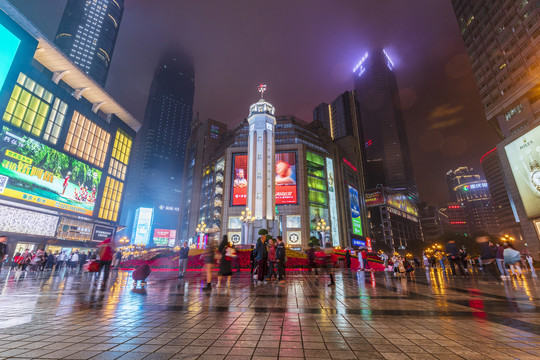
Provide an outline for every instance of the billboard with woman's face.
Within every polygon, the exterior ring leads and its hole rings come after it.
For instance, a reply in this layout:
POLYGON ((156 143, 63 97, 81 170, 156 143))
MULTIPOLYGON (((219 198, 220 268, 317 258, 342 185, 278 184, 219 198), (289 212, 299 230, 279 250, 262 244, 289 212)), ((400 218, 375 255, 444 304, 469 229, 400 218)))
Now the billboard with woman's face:
POLYGON ((247 202, 247 177, 248 171, 247 166, 248 158, 247 154, 233 154, 233 178, 232 201, 233 206, 241 205, 245 206, 247 202))
POLYGON ((275 189, 276 205, 287 204, 297 204, 297 186, 296 163, 296 152, 275 153, 276 168, 275 189))

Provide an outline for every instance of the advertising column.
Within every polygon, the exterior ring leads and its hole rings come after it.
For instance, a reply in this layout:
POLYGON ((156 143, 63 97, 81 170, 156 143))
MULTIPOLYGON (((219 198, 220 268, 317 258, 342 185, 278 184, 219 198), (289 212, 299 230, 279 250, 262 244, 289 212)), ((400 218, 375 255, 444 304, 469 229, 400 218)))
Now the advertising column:
POLYGON ((340 245, 339 232, 339 224, 338 219, 336 198, 335 187, 335 180, 333 168, 333 160, 330 158, 326 158, 327 177, 328 189, 329 201, 330 219, 330 223, 332 240, 332 244, 334 247, 340 245))
POLYGON ((134 237, 132 242, 136 245, 142 245, 146 246, 148 244, 150 237, 150 232, 152 227, 153 219, 153 208, 137 208, 135 216, 135 221, 133 231, 134 237))

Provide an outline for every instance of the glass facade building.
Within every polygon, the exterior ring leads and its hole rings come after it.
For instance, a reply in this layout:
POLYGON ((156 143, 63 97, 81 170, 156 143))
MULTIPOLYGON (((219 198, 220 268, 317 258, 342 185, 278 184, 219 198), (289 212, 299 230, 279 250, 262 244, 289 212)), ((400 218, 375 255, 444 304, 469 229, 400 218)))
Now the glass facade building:
POLYGON ((124 0, 68 0, 67 4, 65 9, 55 37, 55 43, 69 58, 100 85, 104 86, 106 81, 124 9, 124 0))
MULTIPOLYGON (((5 79, 0 89, 0 163, 0 231, 8 235, 10 243, 22 243, 34 248, 64 250, 93 248, 97 242, 114 235, 117 229, 124 190, 125 174, 130 164, 132 143, 140 123, 90 79, 88 75, 63 56, 58 48, 48 40, 12 6, 8 2, 0 1, 0 34, 7 31, 21 41, 10 67, 5 72, 5 79), (83 85, 87 87, 83 95, 79 90, 83 85)), ((9 56, 10 49, 1 47, 2 57, 9 56)), ((18 246, 9 246, 12 250, 18 246)))

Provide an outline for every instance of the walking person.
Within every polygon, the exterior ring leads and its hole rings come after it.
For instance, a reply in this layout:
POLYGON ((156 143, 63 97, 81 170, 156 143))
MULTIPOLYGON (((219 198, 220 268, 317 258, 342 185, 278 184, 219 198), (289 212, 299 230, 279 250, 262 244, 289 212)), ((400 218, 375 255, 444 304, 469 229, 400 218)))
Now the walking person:
POLYGON ((496 249, 496 252, 495 257, 498 268, 501 274, 501 279, 506 280, 504 279, 508 279, 511 277, 510 274, 506 268, 505 263, 505 259, 504 252, 505 248, 506 247, 501 244, 499 244, 496 249))
POLYGON ((478 246, 480 253, 480 263, 483 269, 483 276, 485 279, 485 270, 489 271, 492 276, 500 283, 502 282, 500 276, 502 275, 498 272, 495 259, 495 255, 497 250, 490 242, 490 235, 485 232, 480 232, 475 236, 478 246))
POLYGON ((310 274, 313 269, 315 273, 316 276, 317 274, 317 269, 315 259, 315 249, 313 245, 310 245, 310 247, 307 253, 308 259, 308 263, 310 274))
POLYGON ((285 282, 285 271, 286 253, 285 244, 284 244, 281 236, 278 236, 277 239, 276 255, 276 260, 278 276, 278 280, 281 284, 285 282))
POLYGON ((255 256, 254 246, 252 244, 251 246, 250 257, 250 261, 251 275, 253 278, 253 274, 256 267, 256 263, 255 256))
MULTIPOLYGON (((461 262, 466 274, 469 274, 469 269, 467 257, 467 252, 462 248, 463 249, 459 249, 458 257, 461 262)), ((472 272, 472 268, 470 272, 471 274, 472 272)))
POLYGON ((10 270, 11 271, 17 267, 18 268, 20 268, 22 263, 22 257, 20 252, 17 252, 12 259, 10 270))
POLYGON ((528 263, 531 270, 532 277, 537 277, 534 266, 533 261, 533 259, 530 253, 527 253, 526 255, 526 259, 528 263))
POLYGON ((26 271, 26 269, 28 265, 31 261, 32 257, 33 257, 29 249, 25 249, 25 250, 21 256, 22 256, 21 269, 22 271, 26 271))
POLYGON ((277 278, 277 275, 274 270, 275 270, 276 258, 276 247, 273 239, 269 239, 268 244, 268 274, 267 278, 270 282, 271 281, 273 276, 277 278))
POLYGON ((81 270, 82 272, 83 267, 87 260, 87 256, 85 252, 81 252, 83 253, 79 254, 79 265, 78 263, 79 270, 81 270))
POLYGON ((221 281, 224 276, 227 278, 227 286, 229 289, 232 273, 232 259, 236 256, 235 251, 229 244, 227 235, 223 235, 222 241, 218 247, 218 251, 221 255, 220 265, 219 266, 218 279, 217 288, 221 287, 221 281))
POLYGON ((267 269, 268 253, 266 242, 266 235, 261 235, 256 244, 255 251, 255 259, 257 263, 258 268, 257 273, 257 279, 259 283, 265 282, 264 281, 267 269))
POLYGON ((504 260, 505 264, 509 265, 511 272, 511 276, 523 277, 522 271, 520 266, 521 258, 521 254, 516 250, 509 244, 504 245, 504 260))
POLYGON ((461 259, 459 257, 459 251, 457 246, 455 242, 455 240, 449 240, 446 245, 445 248, 446 253, 448 254, 448 258, 450 263, 451 271, 452 275, 455 276, 456 275, 456 271, 455 267, 457 263, 461 276, 465 277, 465 273, 461 259))
POLYGON ((66 251, 61 251, 59 255, 57 256, 56 261, 57 265, 55 270, 58 270, 62 268, 67 260, 67 256, 65 252, 66 251))
POLYGON ((427 256, 425 252, 422 253, 424 254, 422 254, 424 266, 426 270, 429 270, 430 266, 430 260, 428 256, 427 256))
POLYGON ((444 256, 440 250, 437 250, 436 254, 435 252, 435 257, 438 261, 440 265, 441 269, 444 275, 445 271, 444 256))
POLYGON ((111 238, 107 238, 96 246, 100 249, 99 261, 100 265, 98 275, 98 279, 103 269, 103 278, 105 281, 108 279, 110 268, 112 262, 115 249, 111 238))
POLYGON ((76 269, 79 265, 79 253, 77 249, 75 252, 70 255, 70 262, 69 260, 70 269, 76 269))
POLYGON ((364 271, 364 254, 365 250, 363 249, 362 249, 358 252, 359 268, 360 271, 364 271))
POLYGON ((349 271, 351 267, 351 255, 350 250, 347 249, 346 254, 345 252, 346 267, 349 271))
POLYGON ((205 291, 209 291, 212 290, 211 284, 212 278, 212 273, 214 265, 215 259, 215 240, 214 240, 208 244, 206 251, 203 255, 204 260, 204 264, 206 275, 206 286, 201 290, 205 291))
POLYGON ((31 265, 31 270, 34 271, 39 271, 41 268, 41 266, 44 261, 44 255, 45 253, 43 249, 38 249, 35 254, 33 258, 30 263, 31 265))
POLYGON ((3 265, 3 263, 7 260, 8 256, 7 239, 7 237, 3 235, 0 235, 0 272, 1 272, 3 265))
POLYGON ((189 252, 189 249, 187 241, 184 241, 179 251, 179 273, 178 278, 182 278, 186 275, 185 274, 187 268, 189 252))
POLYGON ((53 268, 55 263, 55 255, 51 253, 49 253, 49 255, 47 258, 44 270, 51 270, 51 272, 53 268))

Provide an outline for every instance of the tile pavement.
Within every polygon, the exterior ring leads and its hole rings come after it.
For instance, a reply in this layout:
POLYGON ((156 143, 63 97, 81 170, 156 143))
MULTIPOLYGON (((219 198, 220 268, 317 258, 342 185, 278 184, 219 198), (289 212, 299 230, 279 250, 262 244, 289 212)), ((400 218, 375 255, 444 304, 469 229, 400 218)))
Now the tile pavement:
POLYGON ((170 273, 153 273, 145 290, 133 289, 128 272, 114 273, 106 283, 90 274, 62 272, 58 273, 0 274, 0 359, 260 359, 538 359, 540 355, 540 319, 538 308, 540 297, 540 281, 529 276, 500 283, 482 281, 479 275, 466 279, 449 277, 436 271, 427 272, 420 270, 410 279, 396 279, 389 274, 337 271, 336 286, 328 287, 328 279, 303 272, 287 273, 287 284, 270 283, 255 287, 248 273, 234 274, 231 288, 214 289, 209 295, 201 290, 203 275, 198 272, 189 272, 185 279, 177 279, 170 273))

